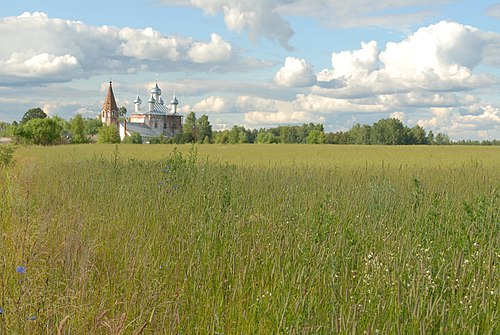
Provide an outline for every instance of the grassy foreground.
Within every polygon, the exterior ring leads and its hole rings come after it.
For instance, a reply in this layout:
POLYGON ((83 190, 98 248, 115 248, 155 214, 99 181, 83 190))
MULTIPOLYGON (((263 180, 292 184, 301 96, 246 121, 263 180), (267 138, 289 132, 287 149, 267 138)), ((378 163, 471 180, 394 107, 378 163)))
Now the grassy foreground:
POLYGON ((83 145, 75 146, 18 148, 15 166, 0 169, 0 334, 361 334, 365 333, 410 334, 500 334, 500 147, 407 147, 271 145, 199 146, 196 151, 185 145, 174 151, 172 146, 83 145))

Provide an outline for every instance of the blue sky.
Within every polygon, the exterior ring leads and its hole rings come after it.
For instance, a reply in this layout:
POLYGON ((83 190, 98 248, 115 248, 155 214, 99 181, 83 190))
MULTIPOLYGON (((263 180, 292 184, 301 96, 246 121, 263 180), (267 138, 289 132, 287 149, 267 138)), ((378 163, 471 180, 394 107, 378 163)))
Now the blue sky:
POLYGON ((426 129, 449 134, 452 138, 491 139, 500 137, 500 1, 406 0, 379 1, 375 0, 266 0, 122 0, 71 2, 29 0, 3 3, 0 13, 0 120, 11 122, 20 119, 27 109, 39 106, 52 115, 56 114, 69 119, 78 112, 91 118, 100 112, 108 81, 112 78, 118 105, 133 111, 133 100, 138 93, 145 102, 149 90, 157 79, 166 102, 176 92, 182 113, 207 114, 215 129, 228 128, 235 124, 251 128, 270 127, 284 124, 323 123, 328 131, 346 130, 356 123, 371 123, 385 117, 397 117, 410 126, 418 124, 426 129))

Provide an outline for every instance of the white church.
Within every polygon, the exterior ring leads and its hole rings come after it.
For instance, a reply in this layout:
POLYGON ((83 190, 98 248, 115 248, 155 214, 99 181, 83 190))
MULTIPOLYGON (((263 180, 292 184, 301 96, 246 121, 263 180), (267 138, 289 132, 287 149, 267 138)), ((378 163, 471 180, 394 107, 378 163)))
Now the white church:
POLYGON ((156 138, 160 136, 167 138, 172 137, 182 132, 182 116, 178 114, 177 109, 179 103, 175 95, 175 93, 169 105, 165 104, 161 96, 162 92, 157 83, 150 91, 150 97, 144 107, 142 101, 138 94, 134 101, 134 112, 129 115, 129 121, 119 122, 119 110, 117 106, 112 87, 112 82, 110 81, 108 92, 102 108, 101 119, 104 124, 111 125, 115 125, 119 128, 120 139, 123 140, 126 136, 130 136, 136 132, 140 134, 144 142, 148 142, 152 138, 156 138))

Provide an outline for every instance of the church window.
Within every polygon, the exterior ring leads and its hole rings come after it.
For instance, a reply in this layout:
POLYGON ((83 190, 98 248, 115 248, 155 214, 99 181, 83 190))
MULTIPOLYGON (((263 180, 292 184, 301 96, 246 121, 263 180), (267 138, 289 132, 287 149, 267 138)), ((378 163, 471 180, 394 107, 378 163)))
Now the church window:
POLYGON ((158 126, 157 122, 155 122, 154 127, 157 128, 158 126))
POLYGON ((163 127, 166 128, 167 128, 167 123, 164 123, 163 127))

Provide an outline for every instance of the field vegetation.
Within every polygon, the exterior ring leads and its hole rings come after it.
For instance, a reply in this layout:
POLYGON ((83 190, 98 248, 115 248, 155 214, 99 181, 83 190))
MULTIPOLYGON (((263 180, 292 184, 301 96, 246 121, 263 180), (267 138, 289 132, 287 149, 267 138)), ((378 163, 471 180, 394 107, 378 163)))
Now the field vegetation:
POLYGON ((166 146, 89 144, 51 147, 18 147, 12 164, 0 166, 0 334, 440 334, 498 334, 500 294, 500 147, 411 147, 299 145, 230 145, 166 146))

